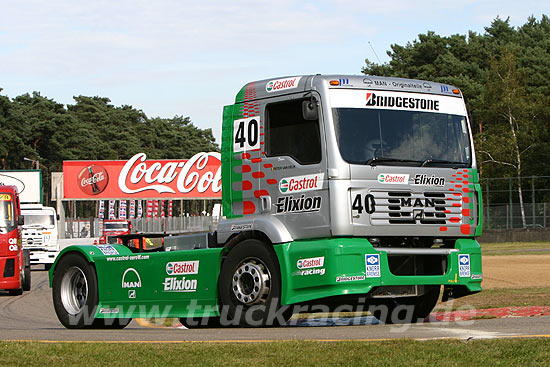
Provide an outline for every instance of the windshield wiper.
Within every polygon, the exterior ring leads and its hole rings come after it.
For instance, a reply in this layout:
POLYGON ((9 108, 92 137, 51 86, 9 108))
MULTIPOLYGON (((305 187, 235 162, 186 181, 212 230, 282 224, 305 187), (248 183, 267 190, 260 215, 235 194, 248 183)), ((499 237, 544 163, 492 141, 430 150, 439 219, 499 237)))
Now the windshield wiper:
POLYGON ((437 159, 426 159, 428 160, 424 160, 420 166, 421 167, 423 167, 429 165, 433 163, 451 164, 458 165, 468 165, 468 163, 466 162, 457 161, 453 161, 437 159))
POLYGON ((417 164, 423 163, 422 161, 406 159, 393 158, 389 157, 375 157, 366 161, 364 164, 367 164, 373 166, 384 163, 393 163, 391 162, 398 163, 419 163, 417 164))

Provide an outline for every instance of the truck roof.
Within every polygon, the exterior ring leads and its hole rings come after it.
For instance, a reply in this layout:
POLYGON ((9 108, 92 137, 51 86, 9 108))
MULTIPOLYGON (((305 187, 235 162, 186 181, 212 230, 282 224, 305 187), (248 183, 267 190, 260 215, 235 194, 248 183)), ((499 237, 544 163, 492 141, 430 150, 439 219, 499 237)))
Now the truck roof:
POLYGON ((423 93, 446 95, 458 97, 462 96, 458 88, 451 85, 429 81, 411 79, 365 75, 318 75, 305 75, 281 77, 262 80, 247 83, 236 96, 235 103, 287 94, 297 92, 303 92, 318 89, 328 85, 330 88, 357 89, 384 90, 423 93), (331 85, 330 81, 338 81, 338 85, 331 85))

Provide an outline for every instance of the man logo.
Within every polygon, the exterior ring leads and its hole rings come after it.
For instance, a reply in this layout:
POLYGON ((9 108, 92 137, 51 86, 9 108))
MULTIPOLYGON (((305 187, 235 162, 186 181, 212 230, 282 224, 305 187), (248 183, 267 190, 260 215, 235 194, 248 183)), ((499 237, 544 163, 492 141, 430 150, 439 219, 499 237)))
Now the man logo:
POLYGON ((133 268, 129 268, 123 273, 122 280, 122 288, 141 288, 142 284, 140 276, 138 272, 133 268))

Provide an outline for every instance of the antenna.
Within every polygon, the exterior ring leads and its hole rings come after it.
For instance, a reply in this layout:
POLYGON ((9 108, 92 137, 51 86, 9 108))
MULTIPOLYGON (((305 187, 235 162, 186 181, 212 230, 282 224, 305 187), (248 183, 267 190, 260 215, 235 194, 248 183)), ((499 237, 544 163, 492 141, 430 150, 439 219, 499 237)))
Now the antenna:
POLYGON ((368 41, 368 43, 370 47, 377 59, 380 65, 381 64, 382 64, 377 54, 372 45, 370 41, 368 41))

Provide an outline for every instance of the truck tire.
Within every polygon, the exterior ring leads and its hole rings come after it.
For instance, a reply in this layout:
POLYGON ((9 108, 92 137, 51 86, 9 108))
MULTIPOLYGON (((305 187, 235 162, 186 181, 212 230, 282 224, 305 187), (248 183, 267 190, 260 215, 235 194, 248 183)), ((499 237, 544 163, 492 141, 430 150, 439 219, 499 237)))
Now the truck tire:
POLYGON ((24 250, 23 255, 24 262, 23 263, 23 276, 22 287, 23 291, 30 291, 31 289, 31 270, 30 257, 30 253, 28 250, 24 250))
POLYGON ((53 298, 54 308, 59 320, 63 326, 69 329, 93 328, 98 326, 95 317, 94 318, 98 302, 98 291, 97 278, 95 269, 84 257, 77 253, 68 253, 61 258, 56 267, 53 278, 53 298))
POLYGON ((273 250, 261 241, 254 239, 248 239, 236 245, 229 253, 221 269, 219 284, 219 291, 221 307, 221 324, 237 325, 246 327, 275 326, 286 323, 292 315, 292 309, 288 306, 282 306, 280 302, 281 292, 281 277, 277 258, 273 250))
POLYGON ((386 301, 381 305, 387 307, 387 314, 378 310, 373 314, 377 319, 387 324, 416 323, 423 322, 429 315, 437 303, 440 292, 440 285, 435 286, 425 286, 425 293, 422 295, 414 297, 404 297, 386 301), (410 311, 410 307, 413 307, 411 315, 410 311))
POLYGON ((17 289, 9 289, 8 291, 10 296, 18 296, 23 294, 23 289, 21 288, 17 289))

